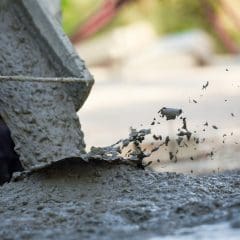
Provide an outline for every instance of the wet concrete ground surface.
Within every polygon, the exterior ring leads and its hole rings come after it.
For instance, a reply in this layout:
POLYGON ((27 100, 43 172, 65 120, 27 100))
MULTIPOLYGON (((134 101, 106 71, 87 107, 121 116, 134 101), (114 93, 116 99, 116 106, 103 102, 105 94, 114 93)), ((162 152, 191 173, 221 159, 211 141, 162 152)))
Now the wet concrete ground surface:
POLYGON ((177 235, 180 228, 189 229, 199 225, 226 222, 238 235, 240 228, 240 171, 234 171, 217 174, 197 176, 172 173, 159 173, 148 170, 143 170, 130 165, 103 162, 99 161, 91 163, 72 161, 63 162, 49 168, 22 178, 0 187, 0 239, 6 240, 13 239, 146 239, 162 239, 158 237, 177 235))

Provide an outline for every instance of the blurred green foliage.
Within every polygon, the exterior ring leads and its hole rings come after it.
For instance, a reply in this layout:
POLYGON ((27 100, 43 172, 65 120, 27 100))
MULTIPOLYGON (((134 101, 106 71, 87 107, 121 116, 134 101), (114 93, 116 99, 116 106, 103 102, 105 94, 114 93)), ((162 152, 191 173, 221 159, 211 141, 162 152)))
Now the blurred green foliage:
MULTIPOLYGON (((140 20, 145 20, 151 22, 158 33, 162 34, 185 31, 186 30, 196 28, 200 28, 204 29, 210 33, 216 41, 218 47, 221 51, 222 47, 216 35, 213 31, 207 19, 202 6, 201 1, 197 0, 136 0, 131 3, 123 7, 111 23, 106 26, 98 35, 110 30, 117 26, 127 25, 128 24, 140 20)), ((62 0, 63 14, 63 25, 67 34, 70 35, 100 6, 104 0, 62 0)), ((231 35, 236 39, 240 38, 240 34, 233 31, 231 35)))
MULTIPOLYGON (((106 25, 105 31, 110 29, 116 26, 128 24, 137 20, 146 20, 150 21, 159 33, 167 33, 171 32, 182 31, 190 28, 203 27, 205 28, 207 25, 202 15, 201 8, 199 1, 193 0, 138 0, 140 1, 135 1, 124 7, 112 22, 107 26, 106 25)), ((77 26, 81 24, 90 14, 94 12, 97 8, 104 0, 62 0, 63 12, 63 24, 65 31, 69 34, 73 33, 77 26)))
POLYGON ((62 0, 63 20, 63 27, 65 31, 68 35, 71 35, 80 24, 84 22, 91 13, 95 11, 101 2, 102 1, 96 0, 62 0))

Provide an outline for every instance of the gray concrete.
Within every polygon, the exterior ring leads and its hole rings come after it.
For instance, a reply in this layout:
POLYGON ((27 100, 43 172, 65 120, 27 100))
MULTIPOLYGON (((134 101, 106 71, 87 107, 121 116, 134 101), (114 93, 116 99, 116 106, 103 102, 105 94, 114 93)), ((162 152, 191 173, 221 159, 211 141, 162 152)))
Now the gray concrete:
POLYGON ((50 82, 43 79, 37 79, 33 80, 28 78, 21 79, 26 81, 16 81, 22 78, 1 78, 0 81, 0 93, 1 99, 0 103, 1 115, 7 123, 9 128, 11 129, 12 137, 15 143, 15 149, 19 155, 24 168, 28 170, 31 170, 45 166, 62 159, 72 157, 79 157, 84 151, 85 145, 83 139, 83 134, 80 128, 79 120, 74 110, 74 105, 71 98, 64 89, 69 83, 50 82))
POLYGON ((10 129, 16 146, 16 150, 20 157, 25 169, 30 169, 37 168, 55 161, 70 157, 79 157, 84 151, 85 146, 78 117, 76 116, 76 112, 81 107, 88 96, 93 83, 93 78, 85 67, 84 63, 75 52, 67 37, 63 32, 61 27, 52 15, 47 12, 43 1, 20 0, 0 1, 0 16, 2 20, 0 22, 0 77, 0 101, 0 114, 10 129))
POLYGON ((50 0, 52 1, 46 0, 40 0, 45 4, 46 8, 59 23, 61 23, 62 19, 61 2, 61 0, 50 0))
MULTIPOLYGON (((7 184, 0 188, 0 239, 4 240, 11 239, 29 239, 38 240, 42 239, 61 240, 67 239, 72 240, 84 239, 97 240, 149 240, 155 237, 160 237, 170 235, 184 236, 184 231, 180 234, 177 229, 185 228, 185 236, 189 238, 191 228, 204 224, 209 224, 208 232, 213 228, 210 224, 224 222, 231 224, 231 233, 236 235, 234 240, 239 239, 240 215, 240 172, 232 172, 208 176, 189 176, 173 173, 155 173, 151 171, 146 171, 125 165, 112 164, 101 161, 89 163, 72 161, 66 161, 33 174, 21 180, 7 184)), ((228 236, 225 231, 222 235, 226 240, 228 236)))

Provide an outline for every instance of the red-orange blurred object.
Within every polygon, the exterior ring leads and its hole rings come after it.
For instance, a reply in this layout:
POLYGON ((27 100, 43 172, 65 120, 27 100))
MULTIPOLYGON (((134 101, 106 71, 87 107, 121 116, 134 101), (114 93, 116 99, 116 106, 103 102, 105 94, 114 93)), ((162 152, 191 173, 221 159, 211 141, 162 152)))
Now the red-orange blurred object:
MULTIPOLYGON (((219 16, 218 16, 214 7, 211 0, 201 0, 203 8, 204 8, 205 12, 210 24, 211 24, 213 29, 216 33, 228 52, 234 54, 238 54, 239 52, 239 48, 235 41, 232 38, 228 32, 225 28, 223 23, 219 16)), ((219 6, 225 9, 226 9, 226 5, 223 5, 222 2, 217 2, 220 4, 219 6)), ((229 16, 232 18, 234 17, 233 12, 228 11, 229 16)), ((228 10, 230 10, 229 6, 228 5, 228 10)))
POLYGON ((116 15, 118 11, 123 5, 132 1, 134 0, 105 0, 104 2, 96 12, 87 20, 71 38, 71 41, 74 43, 81 41, 91 36, 98 31, 108 23, 112 20, 112 18, 116 15))
MULTIPOLYGON (((101 6, 88 18, 84 24, 80 26, 78 31, 70 38, 73 43, 76 43, 84 40, 90 37, 110 22, 121 8, 123 6, 128 3, 137 0, 105 0, 101 6)), ((231 36, 225 28, 223 23, 221 19, 218 15, 213 3, 212 0, 200 0, 202 4, 202 7, 205 11, 208 20, 214 31, 218 36, 220 40, 225 47, 228 52, 234 54, 239 53, 239 47, 231 36)), ((229 4, 226 0, 220 0, 215 2, 217 6, 222 8, 229 16, 234 22, 237 27, 240 28, 240 20, 229 4)))

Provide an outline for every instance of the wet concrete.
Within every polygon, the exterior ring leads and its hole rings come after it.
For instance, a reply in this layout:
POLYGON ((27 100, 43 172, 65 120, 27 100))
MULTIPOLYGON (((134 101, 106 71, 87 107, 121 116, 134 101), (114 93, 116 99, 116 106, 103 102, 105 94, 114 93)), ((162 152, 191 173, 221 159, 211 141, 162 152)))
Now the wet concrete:
POLYGON ((11 130, 11 135, 15 143, 15 150, 18 154, 25 170, 30 170, 46 166, 56 161, 71 157, 77 157, 85 152, 84 147, 83 133, 82 133, 79 121, 74 109, 74 105, 71 98, 64 89, 64 85, 60 83, 45 83, 46 79, 40 82, 34 81, 19 81, 0 79, 0 113, 11 130))
POLYGON ((45 166, 62 159, 73 157, 78 157, 85 152, 85 145, 80 123, 76 113, 86 100, 93 84, 93 80, 84 63, 76 53, 73 48, 58 22, 56 22, 54 17, 46 10, 45 2, 41 1, 17 0, 6 1, 4 0, 0 2, 0 49, 1 53, 0 58, 0 115, 4 120, 11 132, 11 136, 15 144, 15 150, 18 154, 25 170, 30 170, 45 166))
POLYGON ((240 204, 240 172, 238 171, 206 176, 194 176, 172 173, 158 173, 147 170, 142 170, 133 166, 99 161, 88 163, 71 160, 56 165, 43 171, 32 173, 32 175, 20 178, 15 177, 16 182, 6 184, 0 188, 0 239, 7 239, 142 239, 146 239, 174 234, 179 228, 190 228, 203 224, 210 224, 223 221, 228 222, 235 228, 239 227, 240 204))
POLYGON ((51 48, 47 44, 36 28, 31 22, 31 18, 23 8, 20 2, 14 1, 1 1, 0 8, 1 14, 0 31, 5 34, 0 34, 0 49, 1 53, 0 58, 0 76, 11 76, 18 75, 42 77, 57 77, 71 76, 71 74, 51 52, 51 48))

